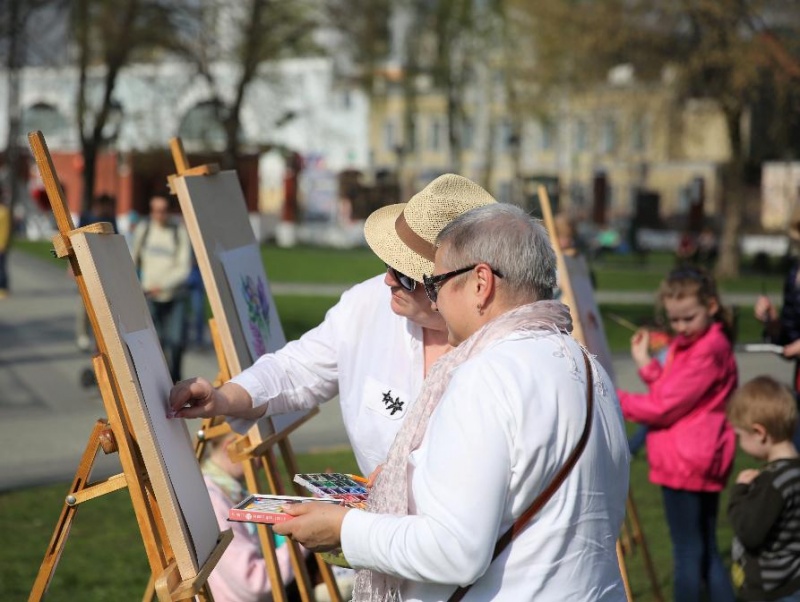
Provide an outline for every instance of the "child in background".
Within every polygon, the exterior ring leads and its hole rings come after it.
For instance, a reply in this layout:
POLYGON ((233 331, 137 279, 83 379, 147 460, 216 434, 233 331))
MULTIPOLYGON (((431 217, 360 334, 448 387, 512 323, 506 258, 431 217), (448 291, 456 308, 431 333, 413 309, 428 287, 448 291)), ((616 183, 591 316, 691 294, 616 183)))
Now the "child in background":
POLYGON ((618 392, 625 418, 648 426, 646 441, 650 481, 661 486, 665 510, 673 547, 674 579, 674 598, 676 602, 700 601, 703 585, 708 591, 708 597, 715 602, 729 602, 734 600, 733 587, 716 545, 716 526, 720 491, 724 488, 731 469, 735 450, 735 434, 725 418, 726 401, 737 386, 737 368, 731 342, 730 325, 723 320, 723 311, 713 279, 704 270, 694 267, 681 267, 671 271, 661 283, 658 296, 674 335, 663 364, 651 356, 649 351, 650 335, 646 329, 638 330, 631 339, 631 354, 639 369, 639 375, 648 387, 648 393, 618 392))
POLYGON ((755 458, 766 462, 761 470, 745 469, 738 475, 728 503, 728 516, 735 535, 732 548, 734 564, 734 583, 739 589, 740 598, 745 601, 800 602, 800 459, 792 440, 797 423, 798 413, 794 395, 788 387, 767 376, 758 376, 737 390, 729 403, 728 417, 738 436, 741 449, 755 458))
MULTIPOLYGON (((221 530, 233 529, 234 537, 209 577, 208 584, 216 602, 267 602, 272 600, 272 589, 255 523, 228 522, 227 518, 229 509, 244 499, 248 494, 244 487, 244 465, 231 460, 228 455, 228 446, 237 439, 234 432, 208 441, 207 456, 201 465, 202 470, 219 526, 221 530)), ((288 547, 281 537, 276 551, 283 582, 291 585, 288 590, 289 599, 298 599, 288 547)))

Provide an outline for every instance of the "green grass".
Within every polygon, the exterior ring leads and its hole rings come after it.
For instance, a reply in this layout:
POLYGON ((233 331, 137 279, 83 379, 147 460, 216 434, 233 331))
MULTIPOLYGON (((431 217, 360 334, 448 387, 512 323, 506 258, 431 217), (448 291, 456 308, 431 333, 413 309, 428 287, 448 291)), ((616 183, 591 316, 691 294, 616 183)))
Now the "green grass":
MULTIPOLYGON (((149 574, 149 566, 127 490, 121 490, 84 503, 78 510, 61 559, 55 571, 46 599, 50 602, 62 601, 105 602, 112 600, 141 600, 149 574)), ((25 600, 30 592, 61 511, 69 484, 60 484, 16 491, 0 494, 0 528, 4 534, 5 545, 0 546, 0 600, 25 600)), ((330 468, 345 472, 358 471, 352 452, 345 450, 323 454, 299 454, 298 461, 301 472, 318 472, 330 468)))
MULTIPOLYGON (((62 558, 55 571, 47 598, 49 602, 77 600, 84 602, 140 599, 148 577, 148 564, 127 491, 121 490, 84 503, 79 509, 62 558)), ((22 600, 29 594, 60 512, 68 485, 60 484, 16 491, 0 494, 0 527, 7 545, 0 546, 0 600, 22 600)), ((651 555, 661 590, 667 600, 671 598, 672 563, 670 542, 662 505, 660 489, 647 481, 647 460, 641 452, 632 462, 631 487, 648 551, 651 555)), ((355 459, 349 450, 297 455, 301 472, 318 472, 329 468, 345 472, 357 471, 355 459)), ((643 560, 643 549, 640 543, 624 558, 635 600, 644 602, 654 600, 643 560)), ((718 537, 721 554, 729 565, 732 534, 725 515, 727 492, 721 498, 718 537)), ((734 475, 744 468, 757 466, 752 460, 739 453, 737 457, 734 475)))
POLYGON ((285 249, 272 246, 262 246, 262 255, 266 271, 272 282, 311 282, 325 284, 358 283, 385 270, 384 263, 367 248, 349 249, 345 250, 304 247, 285 249))
POLYGON ((327 311, 338 301, 338 297, 317 297, 282 295, 275 295, 275 302, 276 306, 284 332, 287 341, 295 340, 307 331, 321 323, 327 311))
MULTIPOLYGON (((260 248, 267 273, 272 282, 310 282, 324 284, 354 284, 384 271, 384 265, 368 248, 342 249, 331 249, 301 246, 289 249, 266 245, 260 248)), ((674 257, 665 253, 652 253, 644 263, 639 263, 633 255, 611 255, 593 263, 596 276, 598 289, 626 291, 656 291, 661 279, 674 265, 674 257)), ((778 293, 782 289, 783 275, 777 272, 766 274, 754 273, 745 260, 740 278, 720 282, 721 294, 739 292, 758 294, 763 291, 778 293)), ((18 239, 14 241, 14 248, 53 262, 52 245, 49 241, 31 241, 18 239)))

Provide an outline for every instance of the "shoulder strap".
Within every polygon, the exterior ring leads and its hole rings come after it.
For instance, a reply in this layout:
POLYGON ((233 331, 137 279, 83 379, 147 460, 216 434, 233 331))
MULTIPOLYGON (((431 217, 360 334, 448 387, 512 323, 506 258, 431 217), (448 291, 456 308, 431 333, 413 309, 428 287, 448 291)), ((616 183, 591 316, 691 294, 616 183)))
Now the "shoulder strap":
MULTIPOLYGON (((531 504, 528 508, 498 540, 495 547, 492 560, 496 559, 514 538, 521 533, 529 521, 547 502, 558 489, 571 471, 584 451, 591 429, 594 400, 594 392, 592 368, 587 352, 582 349, 586 368, 586 398, 587 416, 583 431, 579 440, 568 459, 550 483, 531 504)), ((447 602, 459 602, 467 592, 472 584, 457 588, 447 602)))

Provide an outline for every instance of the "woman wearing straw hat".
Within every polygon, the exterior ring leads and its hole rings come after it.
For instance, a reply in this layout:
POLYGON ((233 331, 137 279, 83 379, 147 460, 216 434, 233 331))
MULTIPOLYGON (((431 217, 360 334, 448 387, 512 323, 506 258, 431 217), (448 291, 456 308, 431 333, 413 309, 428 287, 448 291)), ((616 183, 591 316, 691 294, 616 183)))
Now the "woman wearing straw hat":
POLYGON ((418 399, 399 432, 387 460, 370 493, 368 511, 320 503, 298 505, 286 510, 296 517, 273 527, 276 533, 288 535, 315 551, 340 546, 350 565, 359 569, 353 601, 450 601, 456 586, 469 586, 464 601, 625 601, 615 543, 624 516, 630 466, 624 424, 611 379, 568 333, 572 325, 567 307, 551 298, 555 280, 555 256, 544 228, 516 206, 496 204, 475 209, 457 218, 441 232, 434 270, 424 280, 427 292, 446 321, 449 341, 455 348, 433 366, 418 399))
POLYGON ((263 416, 311 408, 338 395, 344 423, 361 472, 368 475, 383 461, 402 422, 418 394, 430 366, 449 349, 443 318, 431 308, 422 284, 423 274, 433 272, 434 238, 445 225, 469 209, 496 202, 490 194, 473 182, 456 174, 441 175, 404 204, 393 205, 376 210, 365 222, 365 237, 371 248, 387 265, 387 271, 348 290, 326 316, 322 324, 275 353, 264 355, 252 366, 216 390, 206 379, 196 378, 179 382, 171 391, 170 402, 178 417, 190 418, 220 415, 244 419, 230 422, 237 431, 244 432, 253 420, 263 416))

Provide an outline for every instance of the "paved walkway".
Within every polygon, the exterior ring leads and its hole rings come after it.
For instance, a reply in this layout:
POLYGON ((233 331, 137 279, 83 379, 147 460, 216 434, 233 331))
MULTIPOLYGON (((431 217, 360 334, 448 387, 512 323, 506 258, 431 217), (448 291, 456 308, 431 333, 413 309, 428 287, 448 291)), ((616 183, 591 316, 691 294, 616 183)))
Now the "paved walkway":
MULTIPOLYGON (((0 491, 39 484, 71 481, 95 421, 106 414, 96 387, 84 388, 80 382, 80 373, 91 365, 90 356, 76 349, 74 342, 74 322, 79 300, 76 287, 66 274, 66 264, 63 260, 42 261, 20 252, 12 252, 9 258, 12 295, 0 303, 0 450, 0 491)), ((348 445, 336 400, 323 406, 322 412, 291 436, 293 448, 300 452, 348 445)), ((741 378, 746 379, 763 372, 772 373, 789 381, 792 365, 770 354, 739 355, 741 378)), ((211 350, 190 350, 185 359, 184 374, 215 378, 217 371, 215 357, 211 350)), ((632 362, 627 355, 615 357, 614 365, 620 387, 640 388, 632 362)), ((308 285, 286 285, 275 283, 272 290, 278 294, 339 294, 343 287, 323 287, 308 285)), ((110 474, 120 470, 116 455, 107 457, 99 455, 95 477, 110 474)), ((598 299, 605 302, 611 294, 600 292, 598 299)), ((634 296, 627 293, 616 298, 632 301, 634 296)), ((189 427, 196 428, 196 420, 189 427)))

